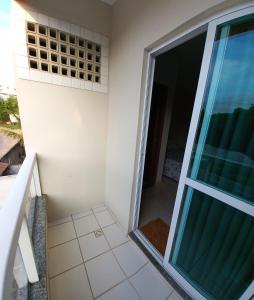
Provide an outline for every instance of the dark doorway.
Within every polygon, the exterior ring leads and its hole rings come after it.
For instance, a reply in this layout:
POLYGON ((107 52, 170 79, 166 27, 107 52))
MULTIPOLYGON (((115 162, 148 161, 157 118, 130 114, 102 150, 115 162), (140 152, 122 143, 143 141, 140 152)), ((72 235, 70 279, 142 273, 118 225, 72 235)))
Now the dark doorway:
POLYGON ((205 43, 206 33, 203 33, 168 51, 156 57, 149 123, 146 150, 139 220, 139 229, 144 235, 162 255, 164 255, 174 206, 187 138, 196 92, 205 43))
POLYGON ((148 134, 147 141, 147 148, 146 153, 144 173, 143 180, 143 188, 147 188, 155 184, 156 180, 161 144, 164 122, 166 107, 168 91, 168 87, 162 84, 154 82, 153 88, 152 99, 155 100, 151 102, 150 115, 148 134))

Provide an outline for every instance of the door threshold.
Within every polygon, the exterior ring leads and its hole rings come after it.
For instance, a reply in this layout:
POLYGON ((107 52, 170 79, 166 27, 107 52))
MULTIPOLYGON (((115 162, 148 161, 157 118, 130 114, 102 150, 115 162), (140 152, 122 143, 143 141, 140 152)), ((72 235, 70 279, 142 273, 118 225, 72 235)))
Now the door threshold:
POLYGON ((143 234, 139 229, 135 229, 132 233, 142 244, 146 249, 154 258, 159 264, 163 266, 163 256, 161 254, 152 244, 143 234))
POLYGON ((142 233, 139 229, 136 229, 129 234, 131 238, 144 253, 148 258, 153 265, 160 273, 164 278, 172 287, 179 294, 180 294, 183 299, 188 300, 192 300, 192 299, 186 292, 178 282, 173 278, 169 272, 165 267, 163 264, 163 259, 162 255, 158 251, 148 240, 142 233))

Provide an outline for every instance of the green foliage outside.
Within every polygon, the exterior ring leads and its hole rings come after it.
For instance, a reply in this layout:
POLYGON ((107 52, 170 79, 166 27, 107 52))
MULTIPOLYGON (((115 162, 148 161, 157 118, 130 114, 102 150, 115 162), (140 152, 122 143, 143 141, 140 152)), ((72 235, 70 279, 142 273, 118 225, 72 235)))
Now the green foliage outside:
POLYGON ((11 96, 5 100, 0 101, 0 123, 5 123, 10 122, 9 115, 14 115, 18 121, 19 124, 20 122, 18 105, 16 96, 11 96))
POLYGON ((19 113, 17 98, 16 96, 11 96, 5 100, 0 100, 0 133, 17 138, 21 140, 22 143, 23 139, 21 128, 19 113), (10 115, 14 116, 18 122, 12 123, 10 119, 10 115))

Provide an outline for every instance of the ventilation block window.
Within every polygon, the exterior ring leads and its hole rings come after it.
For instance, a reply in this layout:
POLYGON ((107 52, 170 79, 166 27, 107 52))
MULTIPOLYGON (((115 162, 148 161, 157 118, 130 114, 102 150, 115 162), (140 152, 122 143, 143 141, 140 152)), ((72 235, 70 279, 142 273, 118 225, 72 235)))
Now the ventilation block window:
POLYGON ((35 48, 30 47, 29 46, 28 51, 29 56, 33 57, 37 57, 37 49, 35 48))
POLYGON ((48 72, 49 71, 49 67, 48 63, 41 63, 41 70, 44 71, 48 72))
POLYGON ((29 68, 70 77, 100 83, 101 59, 101 45, 72 34, 47 26, 33 22, 27 22, 26 25, 27 50, 29 58, 29 68))
POLYGON ((46 36, 47 34, 47 27, 43 25, 39 25, 39 34, 44 35, 46 36))
POLYGON ((47 39, 45 38, 40 37, 39 40, 39 46, 43 48, 46 48, 47 46, 47 39))
POLYGON ((57 74, 58 74, 58 69, 59 69, 58 65, 51 65, 51 69, 52 73, 57 74))
POLYGON ((66 42, 67 40, 67 34, 63 32, 60 32, 59 38, 60 36, 60 41, 66 42))
POLYGON ((66 68, 62 68, 61 70, 61 74, 65 76, 68 76, 68 69, 66 68))
POLYGON ((30 60, 29 63, 30 68, 33 69, 37 69, 38 71, 38 62, 35 60, 30 60))
POLYGON ((40 50, 40 59, 44 60, 48 60, 48 52, 44 50, 40 50))
POLYGON ((61 64, 66 65, 68 64, 68 60, 67 56, 61 56, 61 64))
POLYGON ((31 22, 27 22, 27 31, 34 32, 35 34, 36 30, 36 24, 31 22))
POLYGON ((51 38, 55 38, 56 40, 57 36, 57 30, 55 29, 50 28, 49 31, 49 35, 51 38))
POLYGON ((36 39, 35 35, 29 34, 28 34, 27 38, 28 44, 36 45, 36 39))

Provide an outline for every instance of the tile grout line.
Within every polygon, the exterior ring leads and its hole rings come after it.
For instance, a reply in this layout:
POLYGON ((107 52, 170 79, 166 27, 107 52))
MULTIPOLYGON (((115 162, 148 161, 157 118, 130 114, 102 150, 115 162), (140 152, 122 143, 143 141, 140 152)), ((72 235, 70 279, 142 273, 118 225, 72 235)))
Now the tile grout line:
MULTIPOLYGON (((123 243, 112 248, 109 246, 109 249, 104 251, 97 255, 93 257, 83 261, 85 262, 83 263, 86 263, 94 259, 99 257, 100 256, 109 252, 121 246, 123 246, 123 245, 128 243, 130 241, 127 241, 123 243)), ((106 241, 108 245, 108 240, 107 242, 106 237, 104 237, 106 241)), ((92 232, 88 234, 94 233, 95 232, 92 232)), ((102 235, 104 236, 104 234, 102 235)))
POLYGON ((87 214, 89 215, 77 217, 75 220, 72 216, 72 213, 70 216, 71 220, 60 222, 62 223, 55 224, 51 224, 51 226, 49 222, 47 225, 47 227, 50 228, 58 226, 64 224, 72 222, 76 220, 78 220, 84 217, 86 217, 90 215, 92 215, 92 211, 91 213, 87 214))
POLYGON ((170 294, 164 299, 167 300, 171 297, 170 296, 174 293, 174 288, 172 288, 172 290, 170 294))
MULTIPOLYGON (((98 225, 99 225, 99 228, 103 233, 104 238, 107 243, 109 247, 109 250, 105 251, 106 252, 101 253, 95 257, 91 258, 90 261, 93 259, 102 255, 109 252, 112 252, 113 257, 114 255, 111 246, 108 241, 103 231, 103 228, 107 227, 111 225, 115 224, 115 223, 107 225, 108 226, 102 227, 101 226, 99 223, 95 213, 92 208, 92 213, 94 216, 98 225)), ((122 280, 110 288, 105 291, 94 298, 95 299, 97 299, 111 290, 117 286, 127 280, 126 279, 126 278, 122 280)), ((107 207, 104 211, 103 209, 104 212, 106 210, 107 212, 107 207)), ((87 273, 88 281, 89 279, 88 275, 87 273)), ((124 274, 125 276, 125 273, 124 274)), ((90 284, 90 281, 89 282, 90 284)))
POLYGON ((79 220, 85 217, 87 217, 93 214, 91 213, 88 214, 84 216, 76 217, 75 219, 73 218, 74 221, 79 220))
MULTIPOLYGON (((104 233, 102 228, 98 221, 94 212, 93 211, 96 220, 98 223, 100 227, 100 229, 103 233, 105 239, 109 247, 109 251, 107 252, 111 252, 115 259, 118 265, 119 265, 119 264, 115 257, 112 249, 113 249, 110 244, 105 234, 104 233)), ((113 286, 112 287, 105 291, 101 294, 97 296, 97 298, 105 294, 117 286, 125 281, 126 281, 127 277, 124 271, 123 274, 125 277, 124 279, 113 286)), ((121 266, 120 269, 122 270, 121 266)), ((110 226, 109 224, 108 226, 110 226)))
MULTIPOLYGON (((86 233, 79 236, 77 234, 77 238, 79 238, 84 237, 93 233, 95 232, 93 231, 86 233)), ((97 230, 98 230, 98 229, 97 228, 97 230)))
MULTIPOLYGON (((175 289, 170 285, 172 287, 172 291, 170 293, 165 299, 166 300, 168 300, 171 295, 175 292, 175 289)), ((177 292, 177 294, 178 294, 178 293, 177 292)))
POLYGON ((121 281, 110 288, 106 290, 102 293, 95 297, 94 299, 98 299, 99 298, 103 295, 105 295, 105 294, 113 289, 119 285, 126 281, 126 279, 125 279, 121 280, 121 281))
MULTIPOLYGON (((130 279, 133 277, 147 265, 151 262, 150 261, 148 257, 143 253, 142 254, 146 257, 147 261, 147 262, 143 265, 134 273, 130 276, 129 277, 121 266, 117 259, 113 250, 131 241, 128 234, 127 236, 129 240, 121 244, 114 247, 111 247, 106 236, 107 235, 104 235, 106 240, 115 259, 118 265, 123 272, 126 277, 126 279, 133 288, 139 298, 139 299, 143 300, 142 299, 135 287, 131 282, 130 279)), ((111 225, 116 224, 117 224, 117 220, 115 223, 109 225, 102 228, 99 223, 99 221, 98 223, 102 231, 103 231, 103 228, 108 227, 111 225)), ((174 289, 172 287, 172 291, 166 296, 165 300, 174 292, 174 289)), ((109 291, 115 287, 115 286, 107 290, 109 291)), ((123 282, 119 282, 116 286, 122 283, 123 282)), ((94 212, 94 214, 97 221, 98 221, 95 214, 94 212)), ((112 218, 114 217, 110 214, 112 217, 112 218)), ((106 290, 105 294, 107 292, 106 290)), ((104 232, 102 233, 104 234, 104 232)))
MULTIPOLYGON (((117 262, 117 263, 123 272, 126 276, 127 280, 130 285, 134 290, 136 293, 138 297, 138 298, 142 300, 142 298, 139 294, 137 290, 133 284, 131 283, 130 279, 134 276, 149 263, 149 260, 147 260, 147 262, 143 265, 134 273, 130 276, 128 276, 118 261, 117 257, 116 257, 114 252, 112 248, 112 252, 114 257, 117 262)), ((131 241, 127 241, 126 243, 130 242, 131 241)))
MULTIPOLYGON (((152 259, 148 257, 150 256, 149 255, 145 253, 144 249, 141 247, 140 246, 140 245, 131 235, 130 238, 135 245, 137 247, 138 247, 143 254, 144 255, 146 256, 151 265, 159 274, 163 280, 166 284, 168 286, 172 289, 168 296, 166 297, 170 297, 172 293, 175 293, 180 296, 181 300, 184 300, 183 296, 180 294, 178 289, 177 289, 172 285, 171 284, 165 276, 165 275, 160 272, 160 271, 154 263, 152 259)), ((168 298, 164 299, 167 300, 167 299, 168 298)))
MULTIPOLYGON (((84 265, 84 267, 90 289, 91 290, 92 298, 95 299, 91 286, 90 280, 88 274, 85 264, 87 261, 85 262, 81 249, 80 243, 79 242, 79 238, 76 229, 75 224, 75 220, 76 220, 87 217, 93 214, 95 218, 100 230, 102 230, 105 239, 108 244, 109 248, 107 251, 102 253, 95 257, 94 258, 111 251, 112 252, 113 252, 111 247, 105 236, 102 228, 99 223, 93 210, 92 208, 91 210, 91 214, 84 216, 81 217, 77 219, 74 219, 72 215, 70 215, 71 220, 58 224, 53 225, 49 228, 68 223, 72 223, 75 232, 76 238, 73 239, 60 244, 58 244, 52 247, 49 247, 48 250, 67 243, 71 241, 77 240, 82 259, 82 263, 81 263, 70 268, 66 270, 51 277, 49 276, 50 281, 57 277, 62 275, 67 272, 79 266, 84 265)), ((119 283, 108 290, 104 292, 106 293, 107 292, 119 284, 125 281, 127 279, 125 279, 119 283)), ((94 231, 93 231, 86 234, 80 236, 80 237, 88 235, 92 233, 94 233, 94 231)), ((103 227, 103 228, 107 227, 114 224, 115 223, 103 227)), ((106 207, 105 210, 100 211, 102 212, 108 209, 106 207)), ((100 297, 102 294, 96 297, 96 298, 100 297)), ((119 244, 117 247, 120 246, 119 244)), ((89 259, 92 260, 93 258, 89 259)), ((126 243, 129 241, 125 242, 126 243)))
MULTIPOLYGON (((82 254, 81 252, 82 261, 83 262, 70 268, 51 277, 49 275, 49 280, 53 279, 73 269, 84 264, 82 254)), ((48 250, 49 250, 58 246, 61 245, 65 244, 71 241, 77 240, 78 243, 78 238, 76 237, 76 238, 57 245, 49 248, 48 250)), ((76 235, 77 236, 74 223, 72 219, 72 216, 69 217, 71 217, 71 221, 70 221, 60 224, 55 225, 55 226, 60 225, 67 223, 72 223, 74 228, 75 233, 76 235)))
POLYGON ((76 236, 75 238, 73 238, 67 241, 57 244, 53 246, 48 247, 49 251, 51 249, 53 249, 57 247, 65 244, 75 240, 76 238, 77 240, 76 236))
MULTIPOLYGON (((51 227, 50 228, 57 226, 60 226, 64 224, 71 223, 73 225, 76 236, 76 237, 61 243, 51 246, 48 247, 48 249, 52 249, 58 246, 60 246, 79 238, 84 237, 91 234, 95 232, 95 230, 84 234, 78 235, 76 231, 75 225, 75 221, 81 219, 85 218, 89 216, 93 215, 93 212, 92 214, 85 216, 81 217, 78 219, 74 219, 70 221, 62 223, 63 224, 58 224, 54 225, 51 227)), ((98 229, 103 231, 103 229, 115 224, 117 224, 118 223, 113 223, 106 226, 102 227, 98 224, 99 226, 99 228, 98 229)), ((129 241, 126 241, 114 247, 112 247, 112 249, 119 247, 119 246, 124 244, 128 242, 129 241)), ((97 223, 98 223, 97 219, 95 215, 94 215, 96 219, 97 223)), ((104 236, 104 231, 103 234, 104 236)), ((109 248, 111 249, 111 247, 109 248)))
POLYGON ((76 230, 75 225, 73 219, 73 217, 71 216, 75 232, 77 237, 77 241, 79 246, 80 251, 83 263, 87 278, 91 293, 93 299, 94 299, 94 295, 92 289, 90 281, 87 270, 85 264, 84 258, 82 253, 80 244, 76 230))
POLYGON ((68 220, 70 221, 64 221, 58 224, 51 224, 50 226, 50 223, 47 223, 47 228, 50 228, 58 226, 64 224, 72 222, 72 220, 68 220))
POLYGON ((84 260, 84 263, 90 262, 92 260, 99 257, 100 256, 107 253, 111 251, 110 247, 109 249, 93 257, 88 259, 89 260, 84 260))
POLYGON ((93 213, 95 218, 101 230, 103 229, 101 228, 105 228, 110 226, 114 224, 116 224, 116 222, 113 218, 111 214, 109 212, 107 208, 106 209, 100 212, 96 212, 95 214, 94 210, 93 213), (102 212, 103 212, 106 211, 110 214, 110 217, 112 217, 113 223, 112 224, 108 224, 108 225, 102 227, 99 222, 99 221, 96 216, 96 214, 97 213, 98 214, 102 212))
MULTIPOLYGON (((83 211, 79 212, 76 212, 72 213, 69 215, 63 218, 47 223, 47 227, 49 228, 53 227, 67 223, 72 222, 74 221, 82 218, 93 214, 93 212, 92 207, 91 209, 87 209, 87 211, 82 212, 83 211), (57 222, 59 220, 66 218, 68 218, 69 216, 71 220, 60 222, 62 223, 56 224, 51 224, 50 226, 50 223, 57 222), (86 213, 86 212, 89 214, 85 216, 78 217, 75 219, 73 218, 73 214, 74 215, 81 213, 86 213), (90 210, 91 212, 88 211, 90 210)), ((105 210, 107 209, 106 207, 105 210)))
MULTIPOLYGON (((131 283, 127 275, 121 266, 116 257, 113 250, 114 249, 110 244, 106 236, 103 231, 103 230, 99 223, 99 225, 103 233, 105 239, 109 246, 113 256, 115 259, 115 260, 119 267, 122 271, 125 276, 125 279, 109 289, 110 290, 105 291, 105 293, 104 294, 111 290, 125 281, 129 281, 128 282, 133 288, 139 299, 142 300, 141 296, 140 296, 135 288, 131 283)), ((115 247, 116 248, 119 247, 124 244, 130 241, 131 240, 129 240, 124 243, 115 247)), ((148 262, 146 264, 139 269, 136 273, 131 276, 133 276, 143 268, 148 262)), ((96 221, 97 219, 95 215, 96 221)))
MULTIPOLYGON (((127 236, 128 240, 116 246, 112 247, 111 246, 105 234, 104 233, 103 228, 106 228, 114 224, 118 225, 117 220, 114 220, 115 222, 104 227, 101 227, 94 211, 91 208, 91 214, 84 216, 81 217, 77 219, 74 219, 72 215, 70 215, 71 221, 60 223, 62 224, 57 224, 52 226, 52 227, 72 222, 74 229, 76 237, 76 238, 54 246, 49 248, 50 249, 54 248, 61 245, 65 244, 76 239, 78 243, 82 259, 83 262, 68 269, 60 273, 48 278, 51 280, 75 268, 79 266, 84 265, 85 270, 87 278, 93 299, 97 299, 108 292, 124 282, 127 281, 134 290, 138 297, 138 298, 142 300, 142 299, 135 287, 131 283, 130 279, 143 269, 146 265, 148 265, 150 261, 148 257, 143 253, 143 255, 147 258, 147 262, 143 265, 134 273, 130 276, 127 276, 127 275, 124 270, 121 266, 117 259, 113 250, 131 241, 131 240, 128 234, 127 236), (90 281, 87 270, 85 264, 86 263, 108 252, 112 252, 112 254, 123 273, 125 277, 125 279, 121 280, 121 281, 102 293, 95 297, 92 290, 90 281), (94 257, 86 261, 85 261, 82 253, 80 244, 79 239, 80 238, 88 235, 94 233, 94 231, 88 233, 80 236, 77 235, 77 232, 75 226, 75 221, 86 217, 91 216, 92 214, 95 218, 99 226, 99 228, 103 233, 103 235, 109 247, 109 250, 105 251, 94 257)), ((172 291, 166 296, 165 300, 167 300, 171 295, 174 291, 174 288, 172 288, 172 291)), ((104 211, 108 211, 107 206, 104 210, 97 212, 96 213, 99 213, 104 211)))
POLYGON ((173 287, 172 286, 172 291, 170 293, 165 299, 166 300, 168 300, 170 297, 174 292, 175 291, 173 287))
POLYGON ((82 265, 83 263, 83 262, 78 264, 74 266, 73 266, 70 268, 69 268, 66 270, 57 274, 52 276, 51 278, 49 275, 49 279, 51 280, 69 271, 77 267, 82 265))
MULTIPOLYGON (((111 226, 115 224, 116 224, 118 223, 114 221, 114 223, 101 227, 101 229, 110 227, 111 226)), ((97 220, 97 219, 96 218, 96 220, 97 220)))

